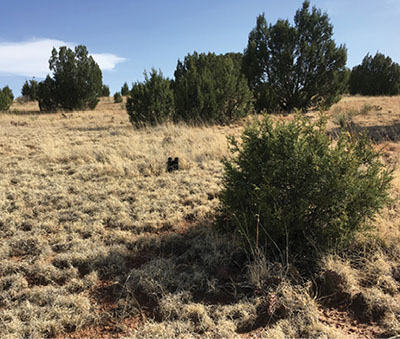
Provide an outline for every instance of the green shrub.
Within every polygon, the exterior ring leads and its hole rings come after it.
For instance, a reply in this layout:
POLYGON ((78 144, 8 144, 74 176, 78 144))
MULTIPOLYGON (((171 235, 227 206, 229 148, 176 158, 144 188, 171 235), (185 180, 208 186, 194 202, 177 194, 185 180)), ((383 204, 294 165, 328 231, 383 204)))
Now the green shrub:
POLYGON ((123 100, 120 92, 116 92, 113 97, 114 97, 114 103, 121 103, 123 100))
POLYGON ((12 101, 6 94, 1 91, 0 92, 0 111, 7 111, 9 108, 12 102, 12 101))
POLYGON ((110 95, 110 89, 108 85, 103 84, 101 92, 101 96, 104 97, 109 97, 110 95))
POLYGON ((176 109, 175 120, 181 120, 193 123, 214 123, 223 124, 232 122, 247 115, 251 109, 251 105, 252 95, 248 87, 247 81, 241 70, 241 55, 232 53, 223 55, 217 55, 213 53, 204 54, 204 53, 199 54, 195 52, 193 55, 187 55, 183 62, 179 61, 175 72, 175 78, 174 89, 176 109))
POLYGON ((123 96, 128 96, 129 94, 129 88, 127 82, 125 82, 121 88, 120 94, 123 96))
POLYGON ((31 101, 37 100, 38 92, 38 82, 34 79, 33 79, 28 82, 27 80, 26 80, 22 88, 21 93, 23 97, 27 98, 31 101))
POLYGON ((14 100, 14 95, 12 91, 9 87, 10 86, 5 86, 2 90, 2 91, 6 96, 10 98, 11 102, 14 100))
POLYGON ((0 91, 0 111, 7 111, 12 103, 14 98, 14 96, 11 90, 8 86, 6 86, 1 90, 0 91))
POLYGON ((270 255, 279 257, 286 262, 300 256, 313 255, 343 246, 353 239, 356 232, 366 230, 370 219, 383 207, 388 198, 388 191, 392 177, 392 171, 385 168, 367 137, 353 138, 346 132, 342 132, 337 141, 333 143, 326 132, 326 119, 322 118, 314 123, 298 115, 293 121, 273 123, 267 116, 262 122, 255 122, 246 128, 241 138, 241 143, 231 137, 231 159, 225 161, 225 166, 219 223, 225 230, 240 232, 252 247, 263 247, 270 255))
POLYGON ((170 86, 171 83, 169 79, 163 77, 162 71, 157 72, 154 68, 148 76, 147 72, 144 73, 145 81, 141 83, 137 81, 133 86, 126 104, 126 108, 130 118, 131 123, 136 126, 148 123, 153 125, 158 123, 162 123, 170 120, 174 113, 174 99, 173 92, 170 86))
POLYGON ((38 90, 37 95, 40 111, 56 111, 59 106, 58 100, 56 96, 57 89, 56 88, 56 84, 54 80, 48 75, 43 82, 42 80, 38 85, 38 90))

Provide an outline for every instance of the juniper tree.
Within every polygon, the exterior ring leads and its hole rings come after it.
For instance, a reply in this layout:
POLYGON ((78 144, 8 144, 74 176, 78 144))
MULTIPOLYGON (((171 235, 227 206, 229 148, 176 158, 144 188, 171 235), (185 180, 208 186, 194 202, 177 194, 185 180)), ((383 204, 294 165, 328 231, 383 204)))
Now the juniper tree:
POLYGON ((129 88, 127 82, 125 82, 121 88, 120 94, 123 96, 128 96, 129 94, 129 88))
POLYGON ((13 94, 11 90, 8 86, 5 86, 4 88, 0 90, 0 111, 7 111, 12 103, 14 98, 13 94))
POLYGON ((104 97, 109 97, 110 95, 110 89, 108 85, 103 84, 101 92, 101 96, 104 97))
POLYGON ((11 101, 11 103, 14 99, 14 95, 12 91, 9 86, 5 86, 2 90, 2 91, 11 101))
POLYGON ((226 232, 237 232, 252 249, 264 249, 273 258, 280 258, 286 261, 296 258, 313 258, 318 254, 350 244, 357 232, 364 232, 371 226, 369 222, 388 203, 393 170, 381 161, 381 156, 366 135, 351 139, 346 131, 341 132, 334 146, 327 132, 327 116, 313 122, 298 114, 293 120, 273 122, 266 114, 264 120, 255 119, 245 128, 240 140, 230 137, 230 157, 224 160, 225 168, 219 199, 221 203, 218 223, 226 232))
POLYGON ((132 124, 136 126, 140 126, 144 123, 154 124, 161 123, 171 120, 174 113, 174 98, 170 80, 164 77, 161 71, 157 71, 153 68, 150 74, 144 72, 145 79, 144 82, 136 82, 133 86, 127 99, 126 108, 132 124))
POLYGON ((264 14, 258 15, 256 27, 250 32, 247 47, 244 52, 243 63, 243 70, 247 76, 250 88, 254 91, 257 102, 255 106, 259 109, 291 111, 296 108, 302 110, 319 106, 328 107, 335 102, 346 88, 345 75, 345 67, 347 55, 346 49, 343 45, 337 46, 333 39, 333 27, 330 22, 327 14, 314 7, 310 10, 310 2, 305 0, 302 6, 296 13, 293 26, 286 20, 279 20, 273 25, 268 25, 264 14))
POLYGON ((198 123, 198 122, 215 123, 228 123, 236 120, 247 114, 251 108, 251 101, 252 97, 245 78, 241 71, 241 55, 231 53, 223 55, 217 55, 213 53, 203 54, 196 53, 186 56, 183 61, 178 60, 175 76, 174 88, 175 96, 176 112, 175 119, 198 123))
POLYGON ((120 92, 115 92, 114 97, 113 95, 114 100, 114 103, 122 103, 123 101, 122 97, 120 92))
POLYGON ((61 47, 58 52, 54 47, 49 62, 49 68, 53 73, 53 77, 47 76, 45 80, 39 84, 38 97, 39 105, 41 110, 55 110, 58 108, 69 110, 76 110, 89 108, 93 110, 96 106, 102 93, 102 73, 99 66, 89 54, 85 46, 79 45, 73 50, 65 46, 61 47))
POLYGON ((387 57, 378 51, 374 57, 368 54, 364 58, 361 64, 354 67, 352 70, 349 82, 349 90, 351 94, 372 95, 396 95, 400 93, 400 65, 392 61, 391 57, 387 57))
POLYGON ((28 82, 27 79, 23 85, 21 92, 22 96, 26 97, 27 98, 32 101, 37 100, 38 90, 38 82, 34 79, 33 79, 28 82))

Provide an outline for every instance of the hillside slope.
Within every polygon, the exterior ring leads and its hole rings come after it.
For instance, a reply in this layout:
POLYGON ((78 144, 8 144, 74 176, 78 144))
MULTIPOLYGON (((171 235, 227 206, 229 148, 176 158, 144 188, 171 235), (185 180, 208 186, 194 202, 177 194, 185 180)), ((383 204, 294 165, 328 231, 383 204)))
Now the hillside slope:
MULTIPOLYGON (((233 235, 219 235, 213 229, 213 214, 218 205, 218 193, 221 186, 222 170, 221 160, 227 155, 226 136, 240 134, 243 126, 217 127, 197 127, 166 125, 137 130, 133 129, 121 104, 114 104, 111 98, 104 98, 95 111, 39 115, 37 104, 13 104, 13 114, 0 114, 0 298, 0 336, 5 337, 181 337, 246 337, 282 338, 287 337, 378 337, 400 335, 400 220, 399 213, 400 181, 397 169, 391 194, 394 200, 375 221, 376 231, 361 237, 342 256, 331 254, 319 262, 318 275, 311 278, 302 277, 296 268, 270 262, 261 255, 250 262, 233 235), (170 157, 180 157, 180 171, 166 172, 166 160, 170 157)), ((354 130, 365 128, 384 155, 384 162, 398 166, 400 161, 400 97, 347 97, 331 108, 329 126, 333 132, 345 123, 354 130)), ((274 119, 291 119, 275 115, 274 119)), ((311 119, 318 113, 310 112, 311 119)))

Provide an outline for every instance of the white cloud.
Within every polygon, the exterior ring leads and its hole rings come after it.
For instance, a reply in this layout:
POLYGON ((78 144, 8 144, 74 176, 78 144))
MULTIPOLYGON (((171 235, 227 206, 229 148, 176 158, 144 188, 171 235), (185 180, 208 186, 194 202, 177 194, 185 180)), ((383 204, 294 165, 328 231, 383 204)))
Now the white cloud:
MULTIPOLYGON (((69 48, 73 48, 75 44, 58 40, 50 39, 39 39, 21 42, 6 42, 0 43, 0 73, 14 75, 33 77, 44 77, 50 72, 48 62, 53 47, 58 48, 61 46, 68 46, 69 48)), ((102 70, 113 70, 117 64, 126 60, 113 54, 107 53, 97 53, 92 55, 102 70)))
POLYGON ((119 57, 113 54, 105 53, 100 54, 96 53, 92 53, 94 54, 91 54, 102 70, 111 70, 115 68, 116 64, 120 63, 127 60, 125 58, 119 57))

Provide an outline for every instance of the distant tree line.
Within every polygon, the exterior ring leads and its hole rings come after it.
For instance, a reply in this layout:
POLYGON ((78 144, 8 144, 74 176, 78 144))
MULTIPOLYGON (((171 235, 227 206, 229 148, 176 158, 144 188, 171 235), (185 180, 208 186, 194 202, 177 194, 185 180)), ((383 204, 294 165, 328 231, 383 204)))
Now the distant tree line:
POLYGON ((309 109, 327 109, 336 102, 346 93, 366 95, 397 95, 400 90, 400 66, 378 52, 375 57, 367 55, 361 65, 356 66, 351 70, 345 67, 347 56, 347 51, 344 45, 337 46, 333 39, 333 27, 329 20, 328 15, 315 7, 311 8, 309 1, 304 1, 302 7, 295 13, 293 26, 288 20, 278 20, 274 25, 267 24, 264 13, 257 17, 256 26, 249 34, 248 43, 243 53, 230 53, 222 55, 198 53, 188 54, 183 61, 179 60, 172 80, 163 77, 162 72, 153 69, 149 76, 146 72, 144 82, 136 82, 131 89, 126 105, 128 113, 133 124, 149 123, 153 124, 171 120, 176 121, 216 123, 222 124, 234 121, 248 114, 253 107, 258 112, 290 112, 296 110, 305 111, 309 109))
POLYGON ((113 97, 114 99, 114 103, 122 103, 123 101, 123 97, 124 97, 128 96, 130 92, 129 87, 126 81, 121 88, 121 90, 116 92, 115 92, 113 97))
MULTIPOLYGON (((344 45, 337 46, 333 38, 333 27, 327 14, 314 7, 306 0, 296 13, 292 24, 287 20, 279 20, 274 24, 268 24, 264 14, 258 15, 255 28, 251 30, 244 53, 232 53, 222 54, 193 52, 177 62, 174 79, 165 78, 161 72, 154 69, 149 73, 145 72, 145 81, 133 83, 131 89, 125 81, 119 92, 114 93, 114 102, 122 102, 126 96, 126 108, 133 124, 138 125, 145 123, 155 124, 167 121, 184 121, 194 123, 231 123, 252 111, 263 112, 290 112, 296 110, 305 111, 309 109, 327 109, 345 93, 367 95, 396 95, 400 93, 400 66, 379 52, 373 57, 368 54, 359 65, 350 70, 346 68, 347 51, 344 45)), ((32 100, 37 100, 42 111, 94 109, 102 96, 110 97, 110 87, 103 84, 101 70, 82 44, 73 50, 64 46, 57 50, 53 49, 48 65, 53 74, 40 83, 35 80, 26 81, 22 88, 22 97, 32 100)), ((0 95, 1 109, 8 109, 10 96, 5 93, 0 95)))
POLYGON ((129 87, 126 81, 121 88, 120 94, 123 96, 128 96, 129 94, 129 87))
POLYGON ((178 121, 216 123, 229 123, 247 115, 253 106, 257 111, 281 111, 306 110, 310 108, 327 108, 340 99, 340 95, 346 91, 348 73, 345 67, 347 52, 345 46, 337 46, 332 38, 333 28, 327 15, 314 7, 310 9, 310 2, 306 0, 296 13, 293 26, 286 20, 278 20, 275 25, 267 25, 264 14, 258 16, 256 27, 250 32, 247 46, 243 53, 230 53, 222 55, 198 53, 188 54, 183 61, 178 60, 173 80, 163 78, 162 73, 153 70, 150 76, 145 76, 144 82, 134 84, 127 102, 127 110, 134 125, 143 122, 152 124, 169 120, 178 121))

